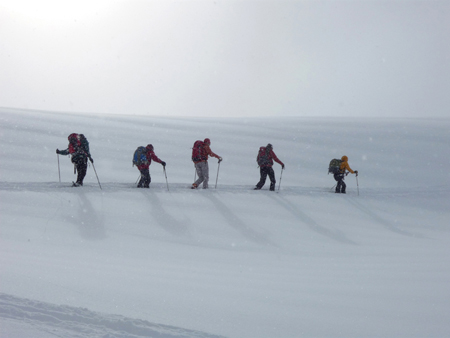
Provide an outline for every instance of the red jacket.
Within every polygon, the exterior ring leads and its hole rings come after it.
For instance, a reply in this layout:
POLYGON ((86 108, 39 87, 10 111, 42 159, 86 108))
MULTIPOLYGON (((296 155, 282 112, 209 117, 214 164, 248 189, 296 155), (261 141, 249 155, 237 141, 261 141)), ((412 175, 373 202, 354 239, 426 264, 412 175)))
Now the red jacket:
POLYGON ((220 159, 220 156, 216 155, 218 154, 213 153, 209 146, 210 145, 204 144, 203 148, 203 152, 201 157, 206 159, 203 159, 199 161, 194 161, 195 164, 202 162, 206 162, 208 160, 208 156, 213 157, 217 157, 215 158, 220 159))
MULTIPOLYGON (((268 163, 264 164, 260 164, 260 167, 272 167, 274 163, 272 162, 275 161, 281 165, 284 166, 283 162, 280 161, 277 157, 273 150, 269 150, 271 151, 267 154, 268 163)), ((265 147, 260 147, 260 151, 262 150, 267 151, 267 148, 265 147)), ((257 162, 258 160, 259 155, 258 153, 257 162)))
POLYGON ((148 162, 137 166, 138 170, 149 169, 152 159, 153 160, 158 163, 162 163, 162 159, 161 161, 152 150, 147 150, 146 157, 148 162))

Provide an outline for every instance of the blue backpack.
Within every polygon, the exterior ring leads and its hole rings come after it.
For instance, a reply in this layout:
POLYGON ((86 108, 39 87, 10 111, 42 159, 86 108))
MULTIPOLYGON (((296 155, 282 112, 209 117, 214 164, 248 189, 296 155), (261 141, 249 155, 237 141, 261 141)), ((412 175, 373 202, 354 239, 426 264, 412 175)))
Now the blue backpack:
POLYGON ((140 146, 139 146, 134 153, 133 160, 132 162, 134 167, 134 165, 138 166, 143 164, 148 163, 148 161, 146 155, 147 151, 146 147, 140 146))

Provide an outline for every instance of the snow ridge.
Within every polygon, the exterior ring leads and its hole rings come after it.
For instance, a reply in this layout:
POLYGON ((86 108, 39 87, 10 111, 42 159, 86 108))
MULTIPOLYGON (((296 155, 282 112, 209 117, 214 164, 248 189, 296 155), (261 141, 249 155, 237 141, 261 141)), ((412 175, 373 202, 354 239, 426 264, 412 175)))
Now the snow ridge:
POLYGON ((83 337, 135 338, 140 337, 170 338, 175 337, 179 338, 184 337, 215 338, 223 337, 192 330, 188 330, 171 326, 151 323, 145 320, 133 319, 118 315, 104 314, 91 311, 85 308, 80 308, 62 305, 57 305, 13 296, 8 294, 0 293, 0 316, 2 321, 6 320, 20 321, 21 325, 25 325, 39 327, 40 331, 46 332, 56 337, 74 338, 83 337))

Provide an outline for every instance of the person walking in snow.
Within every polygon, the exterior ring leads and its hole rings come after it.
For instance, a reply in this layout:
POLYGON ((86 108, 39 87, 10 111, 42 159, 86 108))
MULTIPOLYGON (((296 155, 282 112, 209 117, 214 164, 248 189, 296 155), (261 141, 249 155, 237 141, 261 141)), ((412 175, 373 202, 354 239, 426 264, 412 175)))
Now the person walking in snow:
POLYGON ((350 167, 348 163, 348 157, 344 155, 341 159, 341 163, 339 167, 339 171, 338 172, 334 174, 334 178, 337 182, 335 193, 341 193, 345 194, 346 192, 346 185, 344 181, 345 176, 348 175, 348 172, 358 175, 358 171, 357 170, 353 171, 350 167))
POLYGON ((273 150, 273 146, 269 143, 266 147, 260 147, 258 154, 256 159, 260 169, 260 180, 257 184, 254 190, 260 190, 264 185, 266 181, 267 176, 269 176, 271 182, 270 187, 270 191, 274 191, 276 182, 274 171, 272 167, 275 161, 281 165, 284 171, 285 165, 277 157, 273 150))
POLYGON ((208 189, 209 174, 208 157, 214 157, 218 159, 220 164, 223 158, 214 153, 210 148, 211 142, 209 138, 207 138, 203 141, 197 141, 194 143, 192 155, 192 160, 194 163, 198 177, 198 179, 193 183, 191 188, 194 189, 198 188, 201 183, 203 183, 203 189, 208 189))
POLYGON ((86 175, 87 169, 87 160, 89 159, 92 163, 94 162, 90 154, 89 147, 89 143, 84 135, 80 134, 73 133, 68 136, 69 144, 68 149, 62 150, 56 149, 56 153, 62 155, 71 155, 71 160, 75 167, 77 174, 77 180, 72 185, 76 187, 83 185, 83 181, 86 175))
POLYGON ((136 165, 141 174, 141 176, 137 188, 149 188, 150 183, 151 179, 149 168, 152 160, 159 163, 164 167, 166 166, 166 162, 159 159, 154 152, 154 148, 152 144, 149 144, 145 147, 138 147, 134 155, 133 161, 133 165, 136 165))

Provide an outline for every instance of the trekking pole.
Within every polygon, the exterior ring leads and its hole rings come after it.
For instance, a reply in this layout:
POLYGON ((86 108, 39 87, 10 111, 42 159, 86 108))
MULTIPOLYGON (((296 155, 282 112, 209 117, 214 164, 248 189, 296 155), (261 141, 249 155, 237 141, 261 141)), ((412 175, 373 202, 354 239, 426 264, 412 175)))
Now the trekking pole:
POLYGON ((284 169, 282 167, 282 170, 280 176, 280 180, 278 189, 278 193, 280 190, 281 182, 282 178, 282 174, 284 169))
POLYGON ((99 186, 101 190, 102 190, 102 189, 98 176, 93 162, 91 162, 93 168, 98 181, 99 186))
POLYGON ((196 168, 194 165, 194 183, 196 180, 196 168))
POLYGON ((358 174, 356 174, 357 189, 357 194, 359 197, 359 185, 358 178, 358 174))
POLYGON ((221 161, 219 159, 218 163, 218 167, 216 179, 215 190, 217 187, 218 178, 219 174, 219 170, 221 161))
POLYGON ((330 192, 332 192, 334 188, 335 188, 337 184, 335 184, 330 190, 330 192))
POLYGON ((163 166, 163 168, 166 180, 167 189, 169 192, 169 187, 168 183, 167 176, 165 168, 165 166, 163 166))
POLYGON ((137 179, 135 183, 136 185, 140 179, 142 175, 140 174, 137 179))
POLYGON ((60 167, 59 156, 59 154, 57 154, 58 168, 59 179, 59 183, 61 183, 60 167))

